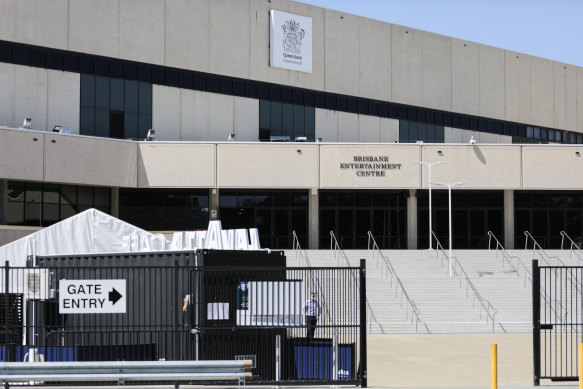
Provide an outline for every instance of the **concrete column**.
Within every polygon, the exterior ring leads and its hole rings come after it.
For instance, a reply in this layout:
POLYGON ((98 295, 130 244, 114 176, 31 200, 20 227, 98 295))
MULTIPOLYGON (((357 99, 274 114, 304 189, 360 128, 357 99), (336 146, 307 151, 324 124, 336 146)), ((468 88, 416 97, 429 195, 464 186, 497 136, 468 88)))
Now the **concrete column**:
POLYGON ((119 188, 111 188, 111 198, 110 196, 111 205, 110 210, 111 208, 111 216, 118 218, 119 218, 119 188))
POLYGON ((418 225, 417 221, 418 205, 415 188, 414 189, 409 190, 409 196, 407 200, 407 249, 417 249, 418 233, 418 225))
POLYGON ((319 193, 317 188, 312 188, 309 192, 309 203, 308 216, 309 220, 308 233, 308 249, 319 249, 319 193))
MULTIPOLYGON (((515 218, 514 207, 514 190, 504 190, 504 242, 503 244, 505 249, 514 249, 514 222, 515 218)), ((496 238, 500 239, 499 237, 496 238)))
POLYGON ((0 180, 0 225, 4 225, 7 223, 7 219, 6 215, 7 211, 7 200, 8 190, 7 181, 5 180, 0 180))
POLYGON ((219 201, 219 189, 217 188, 212 188, 210 189, 209 190, 209 220, 220 220, 219 209, 220 206, 219 201))

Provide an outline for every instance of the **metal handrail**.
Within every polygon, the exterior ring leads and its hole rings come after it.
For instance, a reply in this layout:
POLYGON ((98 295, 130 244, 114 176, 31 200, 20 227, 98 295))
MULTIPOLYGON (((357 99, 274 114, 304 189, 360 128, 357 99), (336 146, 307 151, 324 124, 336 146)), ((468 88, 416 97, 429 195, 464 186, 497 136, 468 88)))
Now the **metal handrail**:
MULTIPOLYGON (((402 309, 403 297, 404 297, 408 303, 412 313, 411 319, 413 320, 413 315, 415 315, 416 321, 416 332, 418 332, 418 327, 419 323, 423 324, 427 332, 427 333, 431 333, 426 323, 421 320, 419 310, 416 305, 407 293, 401 281, 389 260, 382 252, 379 247, 371 232, 372 231, 368 231, 368 245, 367 243, 368 250, 372 250, 372 255, 373 261, 375 258, 375 252, 378 253, 377 260, 377 268, 378 266, 378 258, 382 259, 385 265, 387 272, 391 274, 391 282, 394 278, 397 284, 396 293, 400 290, 401 292, 401 307, 402 309)), ((408 310, 406 310, 406 317, 408 317, 408 310)))
POLYGON ((578 261, 582 261, 583 253, 581 249, 570 237, 565 231, 561 231, 560 233, 561 237, 561 250, 563 250, 564 244, 564 239, 566 238, 569 240, 570 244, 570 249, 569 247, 570 253, 570 260, 573 252, 577 257, 578 261), (576 252, 573 248, 574 248, 578 249, 577 250, 576 252))
MULTIPOLYGON (((318 295, 321 303, 323 315, 323 319, 328 318, 329 322, 333 325, 335 325, 334 317, 330 313, 326 300, 325 295, 318 279, 314 277, 313 272, 307 272, 310 276, 312 284, 318 295)), ((298 255, 301 256, 304 261, 305 267, 311 268, 312 266, 310 262, 307 254, 304 249, 301 248, 296 232, 292 230, 293 241, 292 248, 296 253, 296 259, 298 255)))
MULTIPOLYGON (((458 260, 455 256, 449 257, 433 231, 431 232, 436 242, 436 250, 437 258, 439 258, 440 251, 443 255, 442 260, 442 268, 443 266, 443 257, 447 258, 451 260, 454 277, 456 276, 460 278, 460 288, 462 285, 462 280, 466 281, 466 297, 468 293, 468 288, 471 289, 474 295, 473 302, 477 299, 487 315, 486 322, 489 323, 489 318, 492 322, 492 332, 495 332, 495 318, 497 311, 490 302, 491 301, 485 299, 481 296, 458 260), (459 269, 459 274, 456 268, 456 264, 459 269)), ((503 332, 506 332, 501 323, 498 323, 503 332)), ((482 312, 480 309, 480 317, 482 312)))
POLYGON ((526 286, 527 279, 532 285, 532 276, 530 271, 526 265, 522 261, 518 256, 512 256, 505 250, 503 246, 493 233, 492 231, 488 231, 489 240, 488 241, 488 250, 491 250, 491 243, 492 239, 494 240, 496 245, 495 249, 496 259, 498 259, 498 253, 502 254, 503 264, 505 260, 520 278, 521 274, 521 268, 523 269, 524 279, 524 285, 526 286), (516 261, 517 266, 513 265, 512 260, 516 261))
MULTIPOLYGON (((558 266, 567 267, 564 263, 559 257, 553 256, 549 256, 540 245, 536 240, 528 231, 524 231, 525 239, 525 250, 528 250, 528 244, 529 238, 533 243, 533 258, 537 258, 536 254, 538 254, 538 258, 547 266, 549 266, 552 272, 556 275, 556 271, 553 266, 558 266), (554 265, 550 262, 553 258, 559 265, 554 265)), ((552 309, 557 317, 558 316, 561 321, 562 322, 567 320, 569 313, 569 309, 563 305, 560 301, 556 301, 560 307, 561 311, 564 311, 564 319, 562 314, 557 315, 556 310, 552 309)), ((575 287, 576 291, 580 294, 583 287, 581 281, 577 280, 575 287)), ((545 289, 545 294, 548 292, 545 289)), ((572 272, 569 270, 570 274, 572 272)), ((545 300, 547 300, 546 295, 545 300)))
MULTIPOLYGON (((347 266, 351 266, 349 261, 344 252, 338 243, 333 231, 330 231, 331 241, 331 250, 334 251, 338 266, 339 264, 339 256, 344 259, 347 266)), ((374 314, 372 307, 367 296, 366 302, 369 312, 373 321, 378 325, 380 329, 382 334, 386 334, 383 327, 374 314)), ((357 286, 360 287, 359 279, 355 275, 351 273, 355 281, 357 286)), ((369 320, 369 332, 372 328, 372 321, 369 320)))
POLYGON ((552 264, 550 260, 554 260, 561 266, 566 266, 562 260, 558 257, 554 256, 549 256, 535 239, 528 231, 524 231, 525 239, 525 250, 528 250, 528 246, 529 238, 533 243, 533 253, 538 253, 542 261, 546 263, 547 266, 556 266, 556 264, 552 264))

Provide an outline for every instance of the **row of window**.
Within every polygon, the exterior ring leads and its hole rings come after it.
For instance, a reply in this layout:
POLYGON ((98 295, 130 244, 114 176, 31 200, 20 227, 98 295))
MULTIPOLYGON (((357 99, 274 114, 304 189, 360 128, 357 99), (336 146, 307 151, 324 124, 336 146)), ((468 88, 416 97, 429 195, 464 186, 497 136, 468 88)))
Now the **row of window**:
POLYGON ((245 97, 304 106, 391 118, 429 124, 510 136, 522 139, 534 139, 541 142, 583 143, 583 135, 575 132, 543 128, 529 130, 527 125, 511 122, 417 107, 401 104, 300 88, 174 68, 54 49, 5 41, 0 41, 0 61, 22 65, 39 67, 142 82, 245 97))
POLYGON ((286 138, 291 141, 298 140, 302 138, 307 141, 315 141, 315 108, 299 105, 269 101, 265 100, 260 100, 259 109, 259 140, 264 141, 275 140, 278 136, 282 140, 286 138))
MULTIPOLYGON (((319 231, 321 248, 330 247, 330 230, 334 232, 340 244, 345 248, 366 248, 370 230, 381 248, 406 248, 407 236, 407 190, 375 191, 356 191, 322 190, 319 195, 319 231)), ((224 229, 258 227, 262 246, 274 248, 291 248, 291 232, 295 231, 303 248, 307 246, 309 207, 307 190, 251 190, 245 191, 223 190, 219 198, 219 213, 224 229)), ((111 211, 110 188, 8 181, 6 217, 9 225, 47 226, 90 208, 96 208, 107 213, 111 211)), ((121 219, 147 230, 187 230, 206 229, 209 221, 209 190, 148 189, 119 189, 119 214, 121 219)), ((524 241, 524 231, 529 231, 543 247, 558 248, 561 243, 560 232, 564 230, 578 243, 583 243, 583 194, 575 191, 550 192, 536 191, 516 191, 514 196, 515 218, 515 246, 520 247, 524 241)), ((500 240, 504 235, 504 191, 472 191, 457 190, 452 192, 453 241, 456 248, 487 248, 487 232, 492 231, 500 240)), ((448 191, 434 191, 432 196, 433 230, 444 247, 448 246, 448 191)), ((428 247, 428 191, 417 191, 418 203, 418 248, 428 247)))
POLYGON ((8 225, 40 226, 46 227, 90 208, 95 208, 109 214, 111 210, 110 189, 101 187, 77 186, 26 182, 8 181, 6 217, 8 225))
POLYGON ((82 74, 80 78, 80 89, 81 93, 80 102, 80 133, 84 135, 120 138, 144 139, 152 125, 152 83, 82 74))

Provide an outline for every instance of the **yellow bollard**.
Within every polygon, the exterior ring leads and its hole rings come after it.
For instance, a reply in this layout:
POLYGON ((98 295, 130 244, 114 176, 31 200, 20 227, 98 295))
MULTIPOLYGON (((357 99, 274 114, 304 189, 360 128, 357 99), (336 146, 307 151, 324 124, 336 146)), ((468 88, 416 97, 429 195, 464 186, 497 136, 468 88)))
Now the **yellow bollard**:
MULTIPOLYGON (((493 389, 497 389, 497 344, 491 344, 491 388, 493 389)), ((580 350, 582 350, 581 347, 580 350)))
POLYGON ((579 385, 579 389, 583 389, 583 343, 580 343, 578 349, 578 365, 579 385))

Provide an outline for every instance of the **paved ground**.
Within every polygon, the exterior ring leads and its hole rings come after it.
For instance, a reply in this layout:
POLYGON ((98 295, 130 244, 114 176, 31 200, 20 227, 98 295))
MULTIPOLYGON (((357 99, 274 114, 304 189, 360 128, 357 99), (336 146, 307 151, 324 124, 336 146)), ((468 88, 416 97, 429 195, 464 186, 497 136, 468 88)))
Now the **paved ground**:
MULTIPOLYGON (((420 335, 368 335, 368 366, 369 388, 404 388, 408 389, 421 388, 491 388, 491 383, 491 344, 496 343, 498 347, 498 388, 511 389, 533 388, 532 334, 514 334, 420 335)), ((578 383, 553 383, 549 381, 541 381, 541 387, 578 388, 578 383)), ((172 386, 157 386, 147 388, 175 388, 172 386)), ((199 386, 181 386, 181 388, 202 388, 199 386)), ((138 388, 138 386, 128 386, 128 388, 138 388)), ((270 388, 263 386, 259 388, 270 388)))

